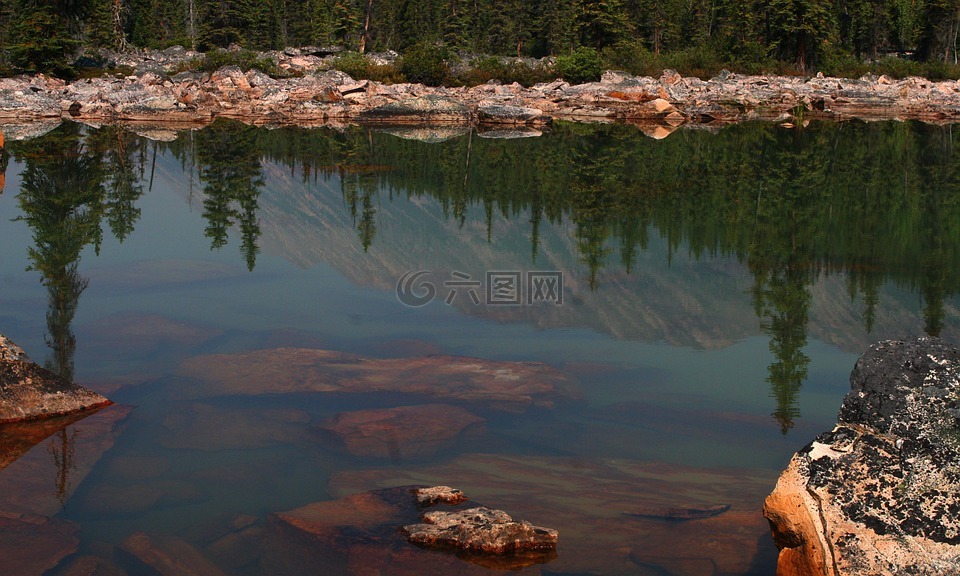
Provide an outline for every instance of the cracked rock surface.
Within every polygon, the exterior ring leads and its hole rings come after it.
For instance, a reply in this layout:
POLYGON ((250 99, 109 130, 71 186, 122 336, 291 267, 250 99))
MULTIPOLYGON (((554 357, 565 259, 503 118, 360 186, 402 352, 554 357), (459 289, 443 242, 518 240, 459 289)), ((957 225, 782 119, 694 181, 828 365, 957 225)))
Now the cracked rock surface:
POLYGON ((822 434, 795 455, 763 507, 780 550, 778 575, 960 574, 960 496, 960 351, 932 337, 909 342, 887 341, 875 344, 859 359, 851 375, 851 391, 843 401, 836 428, 822 434))

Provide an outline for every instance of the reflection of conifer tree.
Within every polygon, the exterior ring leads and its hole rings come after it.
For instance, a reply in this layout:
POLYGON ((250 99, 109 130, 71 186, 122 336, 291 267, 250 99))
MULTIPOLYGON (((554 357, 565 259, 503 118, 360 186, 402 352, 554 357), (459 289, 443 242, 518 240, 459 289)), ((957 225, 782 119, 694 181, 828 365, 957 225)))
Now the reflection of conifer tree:
POLYGON ((935 213, 940 208, 935 204, 938 194, 932 193, 925 210, 924 219, 929 227, 925 234, 924 248, 920 260, 920 275, 919 279, 920 289, 924 304, 923 312, 925 321, 925 332, 931 336, 939 336, 944 325, 945 311, 944 301, 947 295, 946 285, 949 261, 946 255, 940 222, 935 213))
POLYGON ((239 208, 238 217, 241 234, 241 243, 240 250, 248 269, 252 271, 255 266, 257 255, 260 251, 257 241, 261 233, 257 212, 259 191, 252 195, 248 189, 238 199, 239 208))
MULTIPOLYGON (((71 327, 81 296, 88 283, 78 272, 78 264, 83 247, 93 243, 99 248, 102 234, 100 224, 104 211, 105 190, 101 156, 84 142, 78 125, 68 124, 52 134, 18 146, 17 153, 25 162, 18 200, 24 219, 33 231, 33 246, 28 251, 32 269, 40 272, 48 293, 47 342, 53 351, 46 367, 68 381, 73 381, 76 340, 71 327)), ((75 435, 62 430, 48 446, 57 468, 54 492, 63 506, 71 485, 70 473, 75 469, 75 435)), ((133 229, 131 220, 123 229, 128 232, 133 229)))
POLYGON ((369 175, 347 174, 341 169, 341 191, 344 201, 348 207, 353 224, 357 231, 365 253, 372 244, 376 234, 376 207, 373 202, 376 186, 375 180, 369 175))
POLYGON ((924 304, 925 331, 928 335, 939 336, 944 325, 945 313, 944 301, 948 294, 948 275, 955 274, 957 263, 951 256, 951 250, 956 253, 957 247, 953 244, 960 235, 955 220, 945 216, 953 211, 960 202, 954 192, 960 187, 960 177, 957 172, 957 164, 953 152, 953 136, 951 127, 939 127, 920 152, 924 176, 921 180, 919 205, 922 236, 920 257, 919 288, 924 304))
POLYGON ((77 267, 82 249, 90 243, 99 247, 102 233, 100 227, 104 197, 102 158, 85 146, 78 126, 70 124, 46 137, 30 141, 18 149, 26 162, 18 200, 26 221, 33 231, 34 246, 28 250, 32 269, 41 273, 43 283, 48 289, 49 309, 47 315, 48 341, 54 355, 48 367, 69 381, 73 375, 73 356, 76 344, 71 327, 80 295, 87 286, 87 281, 80 276, 77 267))
POLYGON ((531 203, 530 210, 531 238, 531 263, 535 264, 539 247, 540 231, 540 225, 543 211, 542 202, 542 197, 538 194, 533 196, 531 203))
POLYGON ((211 241, 211 249, 218 249, 226 245, 230 227, 235 223, 239 223, 241 235, 240 249, 249 270, 253 270, 259 250, 257 243, 261 232, 257 215, 258 201, 263 181, 256 128, 229 122, 219 121, 197 134, 196 143, 199 178, 205 185, 204 190, 203 215, 207 222, 205 234, 211 241))
POLYGON ((609 252, 606 241, 611 231, 609 224, 612 215, 610 211, 609 195, 617 192, 606 188, 601 177, 604 172, 603 159, 594 155, 599 152, 590 144, 575 152, 577 158, 573 160, 577 165, 576 176, 570 187, 573 203, 570 217, 576 225, 577 248, 581 262, 588 266, 588 285, 592 291, 598 287, 597 275, 606 263, 606 257, 609 252))
POLYGON ((48 452, 52 455, 57 471, 55 482, 54 493, 63 508, 65 506, 67 496, 72 485, 70 474, 76 470, 75 453, 77 430, 72 428, 72 433, 68 433, 67 428, 62 428, 48 445, 48 452))
POLYGON ((105 205, 106 219, 112 233, 122 243, 132 231, 141 214, 136 202, 143 194, 142 182, 146 157, 146 140, 117 126, 103 128, 89 137, 90 145, 102 152, 106 182, 106 194, 105 205))
POLYGON ((373 158, 373 133, 367 130, 363 139, 349 140, 342 145, 340 162, 338 168, 342 196, 349 209, 353 224, 357 231, 365 253, 372 244, 376 234, 376 208, 373 202, 373 196, 377 194, 379 183, 376 175, 378 170, 373 158))
POLYGON ((373 240, 376 233, 376 220, 375 222, 376 208, 372 202, 371 193, 365 192, 362 198, 362 209, 360 221, 357 227, 363 248, 366 253, 373 240))
POLYGON ((808 313, 811 297, 807 286, 813 282, 811 276, 794 262, 769 270, 755 270, 755 304, 758 316, 767 320, 760 323, 765 332, 769 333, 771 338, 769 346, 776 359, 769 367, 768 380, 777 407, 773 415, 780 424, 782 433, 786 434, 800 415, 798 404, 799 391, 806 378, 810 358, 802 351, 807 343, 807 331, 808 313))
POLYGON ((873 330, 878 306, 880 302, 880 290, 883 280, 882 275, 869 271, 860 271, 855 269, 848 272, 848 292, 851 302, 855 301, 858 295, 862 298, 864 306, 863 316, 864 328, 869 335, 873 330))
POLYGON ((825 215, 811 199, 823 190, 826 164, 815 156, 821 148, 808 145, 806 133, 796 133, 786 138, 768 141, 755 156, 756 179, 762 189, 769 191, 766 198, 758 196, 752 242, 748 259, 750 269, 754 276, 753 296, 755 309, 763 330, 770 335, 770 349, 776 359, 768 368, 768 381, 777 406, 773 415, 780 425, 782 434, 786 434, 800 415, 798 404, 799 392, 807 376, 809 357, 802 351, 807 343, 807 324, 811 297, 809 289, 818 278, 820 266, 817 251, 818 237, 827 231, 820 228, 825 215))

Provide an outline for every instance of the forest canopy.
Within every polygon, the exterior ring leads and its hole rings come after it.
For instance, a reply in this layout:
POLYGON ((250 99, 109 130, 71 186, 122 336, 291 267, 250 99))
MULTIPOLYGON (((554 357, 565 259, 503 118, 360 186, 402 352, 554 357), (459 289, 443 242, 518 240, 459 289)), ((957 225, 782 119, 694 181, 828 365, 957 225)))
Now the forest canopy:
POLYGON ((746 72, 777 72, 844 71, 886 59, 899 61, 904 73, 912 72, 908 64, 923 63, 928 76, 955 76, 960 15, 960 0, 370 0, 0 0, 0 42, 5 68, 10 71, 56 70, 83 54, 95 54, 98 49, 159 48, 178 45, 203 51, 235 45, 259 51, 295 46, 340 46, 358 52, 393 50, 402 53, 422 43, 441 44, 449 50, 492 55, 533 57, 572 54, 579 48, 591 48, 601 55, 606 66, 636 71, 644 63, 671 65, 678 69, 723 67, 746 72))

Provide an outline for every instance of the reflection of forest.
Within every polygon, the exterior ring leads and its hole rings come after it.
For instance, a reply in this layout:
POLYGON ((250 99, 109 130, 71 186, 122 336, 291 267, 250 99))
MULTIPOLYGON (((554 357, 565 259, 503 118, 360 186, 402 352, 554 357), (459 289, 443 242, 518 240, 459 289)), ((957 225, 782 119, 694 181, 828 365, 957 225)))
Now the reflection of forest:
MULTIPOLYGON (((33 245, 28 251, 32 270, 39 272, 48 294, 47 343, 53 353, 45 367, 69 381, 73 380, 76 342, 71 325, 87 281, 78 270, 81 251, 91 243, 99 250, 102 237, 101 221, 106 220, 114 236, 121 240, 131 233, 140 213, 134 204, 142 194, 141 177, 143 142, 118 128, 107 128, 94 133, 83 134, 77 125, 66 125, 53 136, 19 144, 14 147, 15 158, 25 163, 18 200, 25 220, 33 232, 33 245), (134 162, 138 154, 141 162, 134 162)), ((70 476, 74 466, 75 435, 62 428, 48 447, 56 465, 55 492, 62 505, 70 488, 70 476)))
MULTIPOLYGON (((353 226, 355 243, 365 251, 376 246, 385 213, 379 207, 382 194, 433 198, 454 225, 464 226, 471 213, 487 224, 487 239, 495 239, 494 220, 524 220, 532 266, 543 262, 543 223, 571 223, 579 265, 589 289, 602 288, 603 272, 615 269, 638 276, 637 265, 652 239, 663 238, 672 254, 684 249, 697 259, 731 258, 744 264, 752 278, 752 304, 776 358, 769 368, 770 387, 778 405, 775 415, 785 432, 797 415, 796 397, 807 372, 806 346, 813 287, 827 275, 842 273, 851 299, 860 298, 865 308, 861 321, 867 332, 872 331, 885 283, 900 287, 922 297, 926 332, 937 335, 944 327, 945 301, 960 288, 960 216, 956 191, 958 166, 951 129, 914 123, 820 124, 793 131, 756 123, 727 127, 719 134, 682 129, 663 142, 645 138, 632 126, 559 124, 547 137, 517 141, 484 139, 468 135, 439 144, 411 142, 359 127, 344 130, 260 129, 220 121, 210 128, 165 144, 147 142, 115 128, 85 132, 70 124, 39 140, 11 145, 15 157, 27 163, 20 203, 35 233, 34 266, 43 274, 51 296, 50 336, 53 350, 70 346, 69 319, 85 283, 75 269, 81 246, 99 242, 103 217, 120 239, 130 233, 139 213, 133 204, 142 192, 143 167, 148 147, 175 155, 202 183, 206 233, 214 249, 227 245, 231 228, 238 230, 240 250, 248 267, 254 268, 261 238, 261 193, 265 186, 263 160, 285 167, 295 180, 336 182, 353 226), (71 192, 50 200, 42 190, 53 185, 71 192)), ((289 198, 290 214, 299 214, 297 200, 289 198)))

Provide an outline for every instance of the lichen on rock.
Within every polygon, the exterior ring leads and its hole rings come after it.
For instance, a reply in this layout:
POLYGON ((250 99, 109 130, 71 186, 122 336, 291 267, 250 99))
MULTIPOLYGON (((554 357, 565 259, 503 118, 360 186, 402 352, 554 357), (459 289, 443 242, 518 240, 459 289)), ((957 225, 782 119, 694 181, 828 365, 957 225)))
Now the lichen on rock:
POLYGON ((794 456, 763 508, 770 523, 780 551, 778 574, 856 575, 879 574, 957 574, 960 557, 960 406, 960 351, 934 338, 922 338, 913 342, 886 341, 874 345, 859 359, 851 375, 851 389, 841 407, 836 428, 821 435, 794 456))

